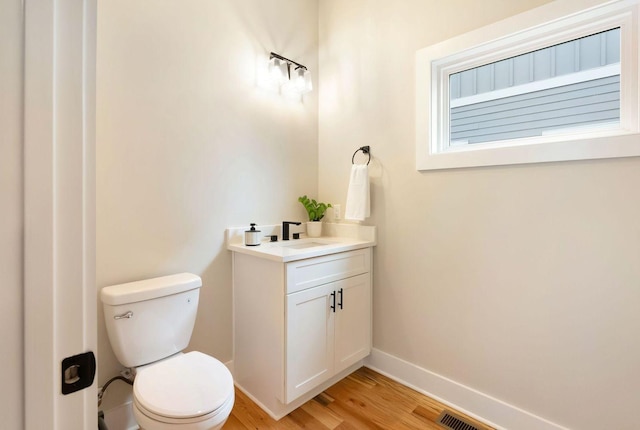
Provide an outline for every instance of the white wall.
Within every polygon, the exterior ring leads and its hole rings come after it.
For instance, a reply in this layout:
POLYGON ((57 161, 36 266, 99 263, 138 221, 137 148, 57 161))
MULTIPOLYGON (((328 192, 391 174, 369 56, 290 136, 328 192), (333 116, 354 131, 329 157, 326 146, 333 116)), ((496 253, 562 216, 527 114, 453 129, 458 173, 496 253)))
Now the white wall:
POLYGON ((374 259, 374 347, 566 427, 578 429, 636 428, 624 415, 640 403, 640 342, 640 287, 640 198, 640 159, 634 158, 419 172, 415 170, 414 121, 414 53, 421 48, 545 3, 545 0, 429 1, 323 0, 320 4, 319 188, 321 200, 344 204, 352 152, 361 145, 372 145, 372 216, 367 223, 378 226, 379 240, 374 259))
POLYGON ((3 344, 0 356, 0 367, 3 371, 0 380, 2 387, 0 394, 0 420, 4 428, 19 429, 23 427, 23 323, 22 232, 23 228, 22 153, 22 63, 23 53, 22 30, 22 2, 18 0, 0 0, 0 207, 2 211, 2 221, 0 225, 0 338, 3 344))
MULTIPOLYGON (((268 224, 303 218, 304 210, 297 200, 298 195, 317 193, 317 90, 304 97, 304 101, 291 101, 256 85, 256 70, 266 65, 270 50, 307 65, 317 81, 317 0, 221 0, 163 1, 112 0, 98 4, 97 112, 97 288, 111 284, 187 271, 200 275, 203 279, 197 323, 190 347, 208 353, 224 361, 232 359, 231 302, 231 257, 224 247, 224 229, 230 226, 243 226, 253 222, 268 224)), ((99 312, 99 383, 103 383, 121 369, 109 346, 101 308, 99 312)))

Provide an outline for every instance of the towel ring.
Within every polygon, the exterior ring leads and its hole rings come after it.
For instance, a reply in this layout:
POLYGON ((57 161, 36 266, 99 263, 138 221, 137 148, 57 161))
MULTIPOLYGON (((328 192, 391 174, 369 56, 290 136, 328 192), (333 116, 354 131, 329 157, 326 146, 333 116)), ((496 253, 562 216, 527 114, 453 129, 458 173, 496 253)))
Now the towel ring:
POLYGON ((369 165, 370 161, 371 161, 370 146, 362 146, 355 151, 352 157, 352 164, 355 164, 354 159, 355 159, 355 155, 360 151, 361 151, 369 157, 367 162, 366 165, 369 165))

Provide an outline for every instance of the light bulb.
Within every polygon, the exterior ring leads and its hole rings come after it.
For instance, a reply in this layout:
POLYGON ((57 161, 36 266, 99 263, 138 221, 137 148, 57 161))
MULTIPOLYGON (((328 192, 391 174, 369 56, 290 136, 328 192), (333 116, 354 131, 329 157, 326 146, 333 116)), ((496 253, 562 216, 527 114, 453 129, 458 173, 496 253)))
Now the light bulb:
POLYGON ((279 86, 285 83, 288 79, 286 65, 287 64, 278 58, 272 57, 269 62, 269 72, 270 78, 274 84, 279 86))
POLYGON ((291 83, 293 90, 301 94, 309 93, 312 89, 310 73, 307 69, 302 67, 298 67, 294 72, 291 83))

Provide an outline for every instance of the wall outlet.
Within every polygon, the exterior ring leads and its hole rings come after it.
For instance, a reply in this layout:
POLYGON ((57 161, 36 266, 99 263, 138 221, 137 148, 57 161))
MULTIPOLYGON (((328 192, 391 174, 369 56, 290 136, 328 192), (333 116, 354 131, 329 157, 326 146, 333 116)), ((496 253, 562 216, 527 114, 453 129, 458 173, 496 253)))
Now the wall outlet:
POLYGON ((335 219, 341 219, 341 205, 339 204, 334 204, 336 205, 332 205, 333 209, 334 220, 335 219))

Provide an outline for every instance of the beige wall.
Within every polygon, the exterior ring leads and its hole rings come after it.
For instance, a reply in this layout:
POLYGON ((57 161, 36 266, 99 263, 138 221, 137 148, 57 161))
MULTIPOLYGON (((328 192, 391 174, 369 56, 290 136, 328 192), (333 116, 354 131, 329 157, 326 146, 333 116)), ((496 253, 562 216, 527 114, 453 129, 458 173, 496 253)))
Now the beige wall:
MULTIPOLYGON (((177 3, 164 0, 149 8, 147 2, 118 0, 100 3, 98 28, 97 245, 97 286, 188 270, 203 276, 200 312, 191 346, 225 360, 231 359, 231 260, 222 243, 225 227, 303 217, 295 197, 319 189, 321 199, 344 205, 351 153, 360 145, 372 145, 372 216, 367 223, 379 227, 379 244, 375 251, 374 347, 564 426, 581 429, 630 428, 620 417, 640 401, 634 382, 640 380, 638 339, 640 288, 639 204, 636 189, 640 179, 640 162, 637 158, 416 172, 414 155, 414 51, 541 4, 546 0, 426 1, 323 0, 319 2, 294 0, 193 1, 177 3), (303 103, 293 103, 255 86, 256 58, 273 50, 309 65, 317 84, 319 45, 320 83, 303 103), (604 425, 605 416, 615 421, 604 425)), ((99 313, 99 382, 103 382, 120 370, 110 348, 99 313)))
MULTIPOLYGON (((97 110, 97 288, 112 284, 186 271, 201 275, 203 282, 196 326, 190 346, 225 361, 232 359, 231 300, 231 257, 224 247, 224 229, 230 226, 248 226, 249 222, 277 223, 285 219, 303 219, 303 207, 296 202, 299 195, 317 193, 317 91, 307 95, 301 103, 261 89, 256 83, 256 69, 267 60, 271 50, 307 65, 317 81, 317 2, 313 0, 218 0, 168 1, 112 0, 98 4, 97 110)), ((99 383, 117 374, 120 368, 108 343, 101 307, 99 311, 99 383)))
POLYGON ((546 2, 542 0, 424 1, 322 0, 320 6, 319 198, 336 203, 345 201, 351 153, 365 143, 372 146, 372 216, 367 223, 378 226, 379 240, 374 259, 374 347, 564 426, 577 429, 630 429, 635 426, 624 417, 625 412, 636 408, 639 402, 640 360, 640 287, 640 198, 640 159, 635 158, 418 172, 415 168, 414 125, 414 51, 546 2))
POLYGON ((23 228, 22 153, 22 55, 22 2, 18 0, 0 0, 0 208, 2 208, 2 220, 0 224, 0 337, 2 341, 2 354, 0 354, 0 367, 3 371, 0 377, 2 388, 0 392, 0 418, 3 428, 19 429, 23 427, 23 325, 22 232, 23 228))

